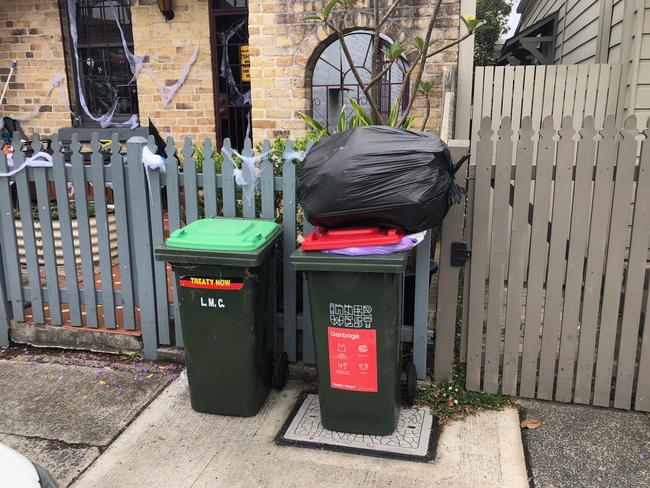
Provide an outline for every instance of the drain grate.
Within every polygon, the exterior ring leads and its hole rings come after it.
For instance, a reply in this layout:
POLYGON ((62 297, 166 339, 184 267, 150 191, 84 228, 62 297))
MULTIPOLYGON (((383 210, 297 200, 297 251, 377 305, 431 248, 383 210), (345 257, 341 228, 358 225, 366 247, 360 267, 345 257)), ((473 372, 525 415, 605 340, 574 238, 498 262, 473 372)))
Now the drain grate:
POLYGON ((300 396, 289 417, 275 439, 277 444, 323 449, 381 457, 427 462, 435 457, 438 434, 438 422, 431 414, 429 409, 416 407, 401 410, 396 431, 392 435, 380 436, 346 433, 327 430, 321 425, 320 409, 318 395, 312 392, 304 392, 300 396))

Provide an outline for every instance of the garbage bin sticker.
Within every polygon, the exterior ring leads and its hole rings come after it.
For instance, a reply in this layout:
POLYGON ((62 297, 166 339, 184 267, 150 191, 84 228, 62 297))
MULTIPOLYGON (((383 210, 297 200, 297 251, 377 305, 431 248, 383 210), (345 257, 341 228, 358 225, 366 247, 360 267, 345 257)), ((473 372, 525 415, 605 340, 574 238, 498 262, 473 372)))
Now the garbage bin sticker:
POLYGON ((377 369, 376 329, 367 329, 353 330, 334 327, 328 327, 328 341, 331 388, 344 390, 364 392, 378 392, 377 369))
POLYGON ((354 305, 333 303, 329 303, 329 308, 330 324, 334 326, 353 328, 370 328, 372 323, 373 323, 372 306, 368 305, 354 305))
POLYGON ((234 291, 242 290, 244 286, 243 280, 240 278, 220 278, 198 277, 182 277, 180 280, 180 286, 186 288, 203 289, 226 290, 236 290, 234 291))

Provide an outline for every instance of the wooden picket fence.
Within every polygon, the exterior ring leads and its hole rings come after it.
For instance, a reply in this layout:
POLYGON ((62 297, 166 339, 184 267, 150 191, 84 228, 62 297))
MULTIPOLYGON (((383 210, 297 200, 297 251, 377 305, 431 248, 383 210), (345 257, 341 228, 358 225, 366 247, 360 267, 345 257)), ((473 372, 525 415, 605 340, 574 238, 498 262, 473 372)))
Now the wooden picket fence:
MULTIPOLYGON (((102 148, 95 133, 88 152, 74 135, 68 152, 55 136, 46 149, 53 155, 53 167, 29 167, 13 176, 0 179, 0 346, 7 346, 10 321, 141 336, 145 357, 155 359, 159 346, 183 346, 177 298, 170 266, 153 259, 153 251, 175 230, 199 218, 217 216, 277 219, 282 221, 282 313, 277 314, 285 349, 291 361, 315 362, 308 301, 304 286, 299 290, 297 276, 290 266, 289 257, 296 248, 298 236, 312 230, 296 201, 296 164, 292 141, 288 141, 281 157, 269 155, 270 143, 265 140, 255 169, 239 164, 227 141, 218 154, 208 139, 199 148, 203 158, 200 165, 194 157, 199 153, 189 137, 179 149, 169 137, 166 146, 166 173, 142 165, 142 153, 146 144, 154 154, 157 150, 152 138, 132 137, 123 149, 116 134, 109 148, 102 148), (71 216, 68 192, 72 184, 76 216, 71 216), (246 183, 242 186, 235 184, 235 173, 240 166, 246 183), (52 201, 58 204, 58 222, 49 214, 52 201), (303 305, 299 311, 299 297, 303 305)), ((427 352, 432 336, 429 326, 429 261, 432 243, 430 231, 418 247, 416 261, 415 324, 403 325, 403 340, 413 343, 414 360, 419 378, 425 378, 427 371, 427 352)), ((456 295, 444 294, 437 301, 448 321, 442 335, 453 339, 456 295)), ((446 373, 450 371, 453 355, 445 351, 436 361, 446 373)), ((245 157, 252 157, 254 152, 249 139, 240 153, 245 157)), ((24 152, 16 152, 13 167, 18 168, 26 159, 24 152)), ((45 148, 36 134, 31 147, 35 153, 45 148)), ((9 170, 4 155, 0 154, 0 174, 9 170)), ((465 147, 454 149, 458 157, 465 147)), ((449 260, 445 250, 442 259, 449 260)))
POLYGON ((639 133, 635 117, 628 117, 621 128, 614 116, 607 116, 598 127, 593 116, 575 121, 570 115, 559 122, 549 115, 536 130, 530 117, 524 117, 515 131, 510 118, 482 118, 477 132, 476 149, 468 174, 472 184, 468 204, 472 260, 466 282, 463 351, 467 364, 467 386, 471 389, 544 399, 650 411, 650 302, 648 298, 648 247, 650 232, 650 129, 639 133))

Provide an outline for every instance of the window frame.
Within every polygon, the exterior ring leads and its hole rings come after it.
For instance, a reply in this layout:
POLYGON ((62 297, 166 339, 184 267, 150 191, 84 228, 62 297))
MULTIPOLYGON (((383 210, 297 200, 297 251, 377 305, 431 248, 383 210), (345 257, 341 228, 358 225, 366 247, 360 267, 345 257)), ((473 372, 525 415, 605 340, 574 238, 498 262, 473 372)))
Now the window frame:
MULTIPOLYGON (((66 78, 71 109, 78 117, 71 116, 71 123, 73 127, 100 127, 99 123, 89 118, 82 109, 79 99, 77 78, 78 80, 79 67, 76 62, 70 30, 67 0, 58 0, 66 73, 66 78)), ((137 86, 137 79, 130 84, 135 85, 134 95, 130 98, 131 106, 135 105, 135 110, 129 114, 116 112, 113 118, 114 122, 119 123, 128 121, 134 114, 139 116, 139 102, 137 86)), ((84 49, 117 47, 121 47, 121 42, 109 43, 104 36, 103 40, 94 45, 90 43, 81 45, 78 38, 78 51, 84 49)), ((131 24, 122 24, 123 29, 131 29, 131 38, 133 38, 132 27, 131 5, 129 0, 125 0, 122 6, 128 8, 131 24)), ((133 50, 134 41, 126 45, 133 50)), ((91 108, 87 94, 84 92, 88 106, 91 108)), ((85 81, 82 77, 81 84, 85 88, 85 81)), ((108 9, 108 4, 101 7, 108 9)), ((79 32, 79 22, 77 22, 77 29, 79 32)), ((94 116, 102 116, 102 112, 94 116)), ((106 10, 111 17, 110 10, 106 10)), ((77 6, 78 0, 74 0, 77 6)))

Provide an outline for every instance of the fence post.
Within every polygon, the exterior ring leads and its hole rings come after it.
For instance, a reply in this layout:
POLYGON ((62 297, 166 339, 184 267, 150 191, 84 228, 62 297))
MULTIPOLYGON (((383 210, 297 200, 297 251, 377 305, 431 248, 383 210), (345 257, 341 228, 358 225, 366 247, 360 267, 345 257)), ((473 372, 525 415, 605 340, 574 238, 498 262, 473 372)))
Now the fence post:
POLYGON ((154 360, 157 355, 157 342, 155 295, 153 276, 153 253, 150 229, 151 225, 148 200, 149 194, 148 183, 145 176, 145 171, 142 161, 142 152, 148 141, 143 137, 131 137, 127 142, 127 172, 128 178, 127 189, 129 209, 129 240, 134 243, 133 252, 137 278, 137 284, 135 292, 140 310, 141 331, 143 343, 143 354, 146 359, 154 360))
MULTIPOLYGON (((439 284, 436 319, 435 351, 433 375, 435 381, 442 381, 450 378, 454 359, 454 350, 456 330, 458 291, 460 268, 451 266, 451 246, 453 242, 462 240, 464 213, 464 201, 451 208, 443 222, 442 227, 440 245, 440 255, 439 284)), ((458 160, 469 150, 469 141, 449 141, 450 150, 454 161, 458 160)), ((456 183, 465 189, 468 163, 467 167, 461 168, 456 175, 456 183)))
POLYGON ((8 348, 10 343, 9 336, 10 311, 5 283, 2 254, 1 234, 0 237, 0 348, 8 348))

